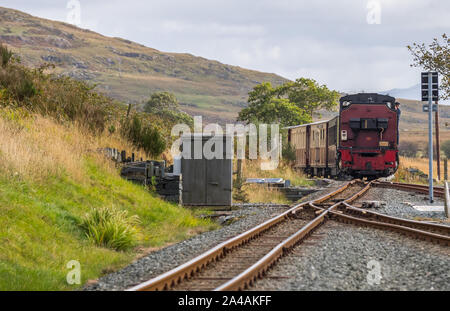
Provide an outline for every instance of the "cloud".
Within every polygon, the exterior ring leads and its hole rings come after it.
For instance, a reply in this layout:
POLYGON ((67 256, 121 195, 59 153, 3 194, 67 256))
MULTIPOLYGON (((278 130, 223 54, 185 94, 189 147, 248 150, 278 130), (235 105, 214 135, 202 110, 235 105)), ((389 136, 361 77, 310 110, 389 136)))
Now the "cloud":
MULTIPOLYGON (((311 77, 338 90, 381 90, 407 87, 417 83, 420 70, 408 66, 413 61, 405 46, 414 42, 430 43, 433 38, 439 36, 450 29, 450 2, 433 0, 369 0, 380 4, 381 24, 367 24, 368 0, 315 1, 283 0, 262 0, 256 1, 234 0, 223 1, 197 0, 186 1, 182 0, 123 1, 119 0, 79 0, 81 4, 82 26, 106 35, 122 37, 163 51, 188 53, 251 69, 276 73, 291 79, 299 77, 311 77)), ((65 21, 67 14, 66 1, 56 0, 43 0, 36 2, 25 0, 4 0, 2 5, 25 11, 38 16, 65 21)))

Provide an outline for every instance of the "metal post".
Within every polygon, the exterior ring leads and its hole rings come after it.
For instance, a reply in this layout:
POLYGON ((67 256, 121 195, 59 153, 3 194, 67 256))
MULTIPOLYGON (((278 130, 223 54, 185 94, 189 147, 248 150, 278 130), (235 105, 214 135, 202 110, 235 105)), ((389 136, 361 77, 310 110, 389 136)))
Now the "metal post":
POLYGON ((438 101, 435 102, 437 109, 435 113, 435 129, 436 135, 435 139, 436 143, 436 152, 437 170, 437 179, 438 181, 441 180, 440 160, 440 150, 439 131, 439 110, 438 101))
POLYGON ((448 179, 448 169, 447 162, 447 158, 444 158, 444 180, 447 181, 448 179))
POLYGON ((432 125, 433 121, 432 108, 433 103, 432 102, 432 73, 428 71, 428 100, 429 112, 428 118, 429 140, 429 193, 429 199, 430 203, 433 203, 433 148, 433 130, 432 125))
POLYGON ((445 206, 444 212, 445 210, 445 216, 448 218, 450 218, 449 211, 450 200, 449 191, 449 187, 447 182, 444 183, 445 195, 445 203, 444 208, 445 206))

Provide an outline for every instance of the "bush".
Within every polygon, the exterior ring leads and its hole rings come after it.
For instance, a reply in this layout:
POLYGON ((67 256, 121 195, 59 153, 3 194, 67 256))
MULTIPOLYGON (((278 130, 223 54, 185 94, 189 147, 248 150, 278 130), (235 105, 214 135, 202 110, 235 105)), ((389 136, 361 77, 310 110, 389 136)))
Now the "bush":
POLYGON ((0 104, 4 106, 23 107, 33 112, 37 112, 44 116, 50 116, 59 121, 75 121, 87 129, 95 133, 103 132, 108 122, 113 117, 118 115, 114 110, 118 106, 113 104, 113 100, 94 91, 95 86, 90 86, 85 82, 72 79, 67 77, 44 73, 47 68, 53 66, 49 65, 44 65, 36 69, 30 69, 22 65, 18 62, 11 62, 10 60, 13 55, 5 46, 0 45, 0 55, 2 62, 2 66, 0 69, 0 90, 2 90, 2 95, 0 99, 0 104))
POLYGON ((283 146, 282 155, 283 159, 288 161, 289 162, 295 162, 296 158, 296 154, 295 150, 290 143, 285 143, 283 146))
POLYGON ((192 128, 193 128, 194 122, 192 116, 184 112, 180 111, 174 111, 166 109, 163 109, 163 110, 152 112, 155 116, 157 116, 165 120, 167 125, 171 127, 176 124, 185 124, 192 128))
POLYGON ((416 157, 418 150, 419 152, 419 147, 417 143, 410 141, 404 141, 406 142, 401 142, 399 146, 399 153, 401 156, 410 157, 416 157))
POLYGON ((154 156, 158 156, 165 150, 166 146, 166 142, 163 137, 159 129, 153 126, 147 121, 137 114, 134 114, 131 119, 131 120, 127 118, 122 121, 122 135, 127 139, 131 141, 136 148, 141 148, 149 155, 154 156))
POLYGON ((450 140, 446 140, 448 141, 443 142, 441 146, 441 149, 444 153, 447 159, 449 159, 450 157, 450 140))
POLYGON ((165 109, 169 110, 178 111, 179 105, 178 101, 174 94, 167 92, 157 92, 152 94, 150 98, 144 106, 144 111, 149 112, 159 111, 165 109))
POLYGON ((135 215, 131 216, 125 211, 116 210, 112 208, 101 208, 97 209, 94 209, 82 219, 80 226, 84 231, 89 240, 99 246, 103 246, 121 251, 126 250, 136 245, 138 240, 137 235, 137 230, 135 225, 139 223, 139 218, 135 215))
POLYGON ((1 63, 3 68, 5 68, 10 61, 13 56, 12 50, 11 52, 5 45, 1 44, 0 43, 0 47, 1 63))

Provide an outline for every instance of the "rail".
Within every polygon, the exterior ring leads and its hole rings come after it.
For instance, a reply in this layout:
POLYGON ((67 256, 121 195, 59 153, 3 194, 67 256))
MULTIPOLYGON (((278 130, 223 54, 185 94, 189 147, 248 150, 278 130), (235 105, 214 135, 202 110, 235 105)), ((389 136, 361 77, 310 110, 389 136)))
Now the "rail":
MULTIPOLYGON (((231 290, 242 290, 252 286, 257 279, 263 277, 274 264, 310 235, 316 229, 329 219, 335 219, 341 222, 373 227, 381 229, 394 231, 420 239, 434 242, 444 245, 450 245, 450 227, 442 225, 405 219, 365 210, 351 205, 355 201, 362 196, 373 186, 385 186, 392 185, 396 188, 404 190, 421 192, 421 187, 416 185, 380 182, 378 181, 365 182, 354 180, 331 192, 317 199, 298 204, 277 216, 237 236, 219 244, 215 247, 191 260, 157 277, 128 289, 130 291, 167 290, 194 276, 212 262, 220 260, 233 250, 242 246, 257 238, 267 231, 303 209, 312 207, 316 210, 315 217, 293 234, 272 248, 253 264, 240 273, 214 289, 218 291, 231 290), (352 193, 344 198, 335 199, 348 191, 352 193), (353 187, 361 187, 355 192, 353 187)), ((445 189, 446 198, 448 201, 448 185, 445 189)), ((435 188, 435 192, 441 190, 444 195, 444 189, 435 188)))

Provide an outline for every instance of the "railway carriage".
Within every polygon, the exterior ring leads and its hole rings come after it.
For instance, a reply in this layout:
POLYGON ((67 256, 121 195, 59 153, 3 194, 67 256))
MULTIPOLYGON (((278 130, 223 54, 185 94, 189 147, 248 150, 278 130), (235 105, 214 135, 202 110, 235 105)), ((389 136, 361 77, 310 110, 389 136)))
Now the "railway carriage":
POLYGON ((395 98, 390 96, 371 93, 360 93, 341 97, 339 115, 331 119, 302 125, 288 127, 288 140, 296 154, 295 168, 301 169, 312 176, 336 176, 342 174, 350 175, 354 177, 379 177, 392 175, 398 168, 398 134, 397 113, 394 108, 395 98))

